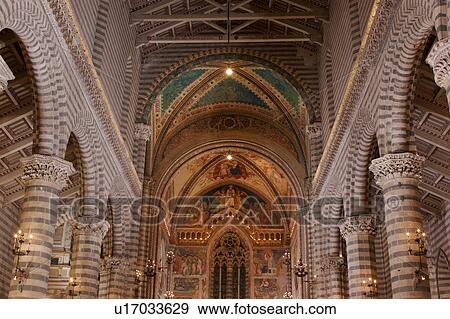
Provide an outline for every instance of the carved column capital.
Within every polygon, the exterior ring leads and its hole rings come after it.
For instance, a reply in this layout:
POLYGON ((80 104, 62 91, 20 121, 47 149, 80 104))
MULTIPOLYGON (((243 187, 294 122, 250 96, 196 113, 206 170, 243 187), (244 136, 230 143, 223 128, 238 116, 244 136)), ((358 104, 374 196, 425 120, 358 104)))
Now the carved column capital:
POLYGON ((355 234, 362 234, 360 233, 374 235, 376 234, 376 217, 372 215, 362 215, 360 216, 356 216, 347 218, 341 223, 340 228, 341 234, 346 240, 350 235, 355 234))
POLYGON ((324 272, 329 271, 339 271, 344 267, 345 263, 345 261, 343 257, 337 256, 327 256, 329 257, 325 257, 321 263, 320 268, 320 270, 324 272))
POLYGON ((153 195, 155 191, 156 186, 156 182, 154 178, 151 175, 150 177, 146 176, 147 177, 144 177, 143 185, 144 193, 148 194, 149 195, 153 195))
POLYGON ((151 127, 148 125, 144 123, 137 123, 136 126, 135 131, 135 135, 136 139, 143 141, 147 141, 150 139, 151 133, 151 127))
POLYGON ((126 270, 130 265, 128 258, 122 257, 109 256, 102 259, 100 267, 102 272, 105 272, 113 270, 117 270, 122 272, 126 270))
POLYGON ((446 38, 436 42, 433 46, 426 60, 427 63, 433 68, 435 79, 436 84, 440 87, 445 89, 450 83, 450 38, 446 38))
POLYGON ((322 135, 322 126, 321 122, 315 122, 307 126, 306 127, 306 134, 311 138, 316 138, 322 135))
POLYGON ((10 81, 14 79, 15 78, 11 70, 6 63, 2 57, 0 55, 0 93, 4 91, 7 87, 8 85, 8 81, 10 81))
POLYGON ((69 224, 71 228, 73 236, 81 235, 94 236, 101 238, 99 239, 103 239, 106 235, 110 227, 110 224, 106 221, 102 221, 94 223, 87 223, 89 224, 82 223, 74 220, 70 220, 69 224))
POLYGON ((70 176, 75 173, 73 166, 73 164, 57 157, 35 154, 21 159, 21 163, 23 170, 22 180, 26 183, 33 180, 43 180, 52 183, 60 190, 66 186, 70 176))
POLYGON ((383 187, 387 181, 398 178, 413 178, 420 179, 425 158, 419 155, 412 153, 401 153, 397 154, 388 154, 380 158, 373 160, 369 168, 374 174, 376 183, 380 186, 383 187))

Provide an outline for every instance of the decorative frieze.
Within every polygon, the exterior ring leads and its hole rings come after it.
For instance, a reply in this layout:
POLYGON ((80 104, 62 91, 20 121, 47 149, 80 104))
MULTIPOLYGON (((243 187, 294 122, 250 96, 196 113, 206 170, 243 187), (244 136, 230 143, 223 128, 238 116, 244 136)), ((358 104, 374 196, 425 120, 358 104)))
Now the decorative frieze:
POLYGON ((359 234, 363 233, 365 234, 376 235, 376 217, 372 215, 362 215, 360 216, 356 216, 347 218, 341 223, 340 228, 341 234, 346 240, 350 235, 355 234, 359 234))
POLYGON ((12 72, 2 57, 0 55, 0 93, 6 89, 8 85, 8 81, 10 81, 14 79, 15 78, 12 72))
POLYGON ((148 125, 144 123, 137 123, 136 125, 135 132, 135 136, 137 140, 144 141, 149 141, 152 132, 151 131, 151 127, 148 125))
POLYGON ((436 42, 433 46, 426 60, 426 61, 433 69, 436 83, 439 87, 447 89, 450 81, 450 38, 446 38, 436 42))
POLYGON ((343 257, 337 256, 330 256, 324 258, 320 265, 320 270, 324 272, 331 271, 340 271, 345 265, 345 261, 343 257))
POLYGON ((110 227, 110 224, 106 221, 102 221, 94 223, 83 223, 73 220, 69 222, 70 227, 71 225, 72 232, 74 236, 81 235, 94 236, 103 239, 106 235, 110 227))
POLYGON ((58 189, 64 188, 69 180, 69 176, 75 173, 73 166, 73 164, 57 157, 35 154, 21 159, 21 163, 23 170, 22 180, 26 182, 38 179, 53 183, 55 184, 58 189))
POLYGON ((397 154, 388 154, 380 158, 373 160, 369 168, 373 172, 376 183, 382 187, 387 182, 397 178, 414 178, 421 179, 421 173, 425 159, 424 157, 413 153, 399 153, 397 154))

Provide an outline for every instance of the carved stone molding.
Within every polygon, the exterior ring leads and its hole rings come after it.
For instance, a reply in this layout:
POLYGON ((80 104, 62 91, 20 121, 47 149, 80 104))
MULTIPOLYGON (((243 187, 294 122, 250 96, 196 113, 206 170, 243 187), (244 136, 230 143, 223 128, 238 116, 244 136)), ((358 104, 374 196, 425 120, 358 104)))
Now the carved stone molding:
POLYGON ((2 57, 0 55, 0 93, 4 91, 7 88, 8 82, 9 81, 13 80, 15 78, 11 70, 6 63, 2 57))
POLYGON ((26 182, 34 180, 42 180, 53 183, 60 190, 66 186, 70 176, 75 173, 73 166, 73 164, 57 157, 35 154, 21 159, 21 163, 23 170, 22 180, 26 183, 26 182))
POLYGON ((400 153, 398 154, 388 154, 380 158, 373 160, 369 168, 373 173, 377 184, 382 187, 387 182, 397 178, 415 178, 420 179, 425 158, 419 155, 412 153, 400 153))
POLYGON ((108 272, 112 270, 117 270, 122 272, 129 268, 130 264, 129 259, 124 257, 121 257, 110 256, 103 258, 101 261, 100 268, 101 272, 108 272))
POLYGON ((155 179, 151 176, 149 177, 144 177, 143 185, 144 193, 149 195, 153 195, 156 189, 156 183, 155 179))
POLYGON ((136 124, 135 135, 136 139, 140 140, 141 141, 149 141, 151 134, 151 128, 149 125, 142 123, 138 123, 136 124))
POLYGON ((311 124, 306 127, 306 133, 309 137, 310 138, 317 138, 321 136, 322 134, 322 126, 321 122, 316 122, 311 124))
POLYGON ((341 271, 342 269, 345 265, 345 261, 343 257, 335 256, 330 256, 324 258, 320 265, 320 270, 324 272, 331 271, 341 271))
POLYGON ((346 240, 351 234, 361 234, 359 233, 374 235, 376 234, 376 217, 372 215, 362 215, 360 216, 350 217, 344 220, 340 226, 340 230, 342 235, 346 240))
POLYGON ((73 220, 69 222, 70 228, 71 226, 72 234, 75 236, 85 235, 90 236, 95 236, 101 238, 99 239, 103 239, 106 235, 110 227, 110 224, 106 221, 102 221, 94 223, 91 223, 87 224, 78 222, 78 221, 73 220))
POLYGON ((436 42, 433 46, 426 60, 426 61, 433 69, 436 83, 439 87, 447 89, 450 81, 450 38, 446 38, 436 42))
POLYGON ((86 92, 90 97, 91 101, 104 130, 108 142, 114 151, 129 182, 134 194, 140 194, 141 188, 141 184, 138 176, 131 159, 132 158, 127 149, 118 127, 114 122, 110 105, 103 88, 102 88, 100 79, 94 66, 85 42, 80 31, 73 15, 73 11, 68 0, 48 0, 46 4, 53 14, 59 27, 63 40, 66 44, 77 70, 83 81, 86 88, 86 92))

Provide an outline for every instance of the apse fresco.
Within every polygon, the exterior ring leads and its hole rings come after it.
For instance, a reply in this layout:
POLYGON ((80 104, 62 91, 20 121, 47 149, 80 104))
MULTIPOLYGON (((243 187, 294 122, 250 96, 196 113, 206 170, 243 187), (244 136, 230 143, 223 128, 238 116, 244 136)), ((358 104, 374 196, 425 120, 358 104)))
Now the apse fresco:
POLYGON ((176 298, 183 299, 187 299, 198 298, 199 288, 199 279, 197 278, 175 277, 174 280, 174 293, 176 297, 176 298))
POLYGON ((283 263, 283 255, 286 250, 280 249, 274 249, 268 248, 266 249, 256 249, 254 252, 254 256, 253 260, 255 272, 255 298, 281 298, 286 290, 286 267, 283 263))
POLYGON ((206 270, 206 252, 200 249, 188 248, 177 248, 175 252, 175 259, 173 267, 174 274, 179 274, 185 276, 201 276, 205 274, 206 270))

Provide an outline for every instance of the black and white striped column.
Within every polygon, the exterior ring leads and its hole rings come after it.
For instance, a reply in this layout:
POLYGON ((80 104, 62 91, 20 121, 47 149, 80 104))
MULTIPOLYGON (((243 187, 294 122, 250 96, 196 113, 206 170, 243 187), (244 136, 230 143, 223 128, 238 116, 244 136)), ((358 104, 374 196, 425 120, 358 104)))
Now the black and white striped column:
POLYGON ((102 241, 110 226, 107 221, 103 221, 87 224, 72 220, 69 225, 72 227, 73 240, 73 244, 71 264, 71 277, 76 278, 76 281, 80 284, 78 290, 81 298, 85 299, 98 297, 99 283, 100 259, 101 247, 102 241))
POLYGON ((127 278, 128 272, 130 265, 128 258, 122 257, 106 257, 101 261, 100 276, 100 282, 99 293, 98 297, 104 299, 120 299, 128 297, 128 291, 127 278))
POLYGON ((363 281, 368 282, 369 278, 376 280, 376 266, 374 242, 374 236, 376 233, 376 220, 375 216, 367 215, 362 215, 360 216, 350 217, 344 220, 340 227, 342 236, 345 238, 347 250, 347 260, 349 287, 349 294, 350 298, 364 298, 368 292, 367 291, 363 281))
POLYGON ((30 252, 28 256, 21 256, 19 265, 17 266, 26 271, 27 277, 21 289, 17 280, 12 279, 9 298, 45 298, 47 294, 48 282, 52 249, 57 215, 57 202, 59 192, 65 187, 70 175, 74 173, 73 164, 56 157, 36 154, 29 157, 21 159, 21 163, 23 170, 23 174, 22 179, 25 184, 25 193, 22 205, 22 210, 20 220, 20 229, 27 235, 32 233, 33 239, 29 248, 30 252))
POLYGON ((422 215, 420 211, 420 197, 418 186, 424 158, 412 153, 400 153, 396 154, 388 154, 380 158, 373 160, 370 169, 373 173, 377 184, 382 187, 385 203, 385 218, 389 256, 392 290, 393 298, 430 298, 430 292, 429 281, 418 281, 414 272, 420 267, 419 257, 408 254, 409 245, 406 233, 414 234, 417 229, 423 229, 422 220, 422 215))

